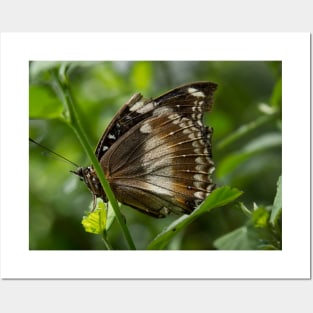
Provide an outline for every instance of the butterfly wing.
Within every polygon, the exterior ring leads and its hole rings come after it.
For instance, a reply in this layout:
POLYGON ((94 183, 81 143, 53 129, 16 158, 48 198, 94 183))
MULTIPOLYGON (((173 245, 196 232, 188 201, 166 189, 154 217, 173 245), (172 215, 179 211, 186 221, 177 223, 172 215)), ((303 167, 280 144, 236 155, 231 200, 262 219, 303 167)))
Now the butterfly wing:
POLYGON ((217 87, 216 83, 206 82, 194 82, 196 83, 187 84, 176 88, 155 99, 144 99, 141 94, 137 93, 122 107, 114 117, 101 138, 96 148, 96 155, 99 161, 109 149, 118 139, 135 125, 147 118, 158 115, 165 111, 172 111, 181 114, 196 121, 201 120, 202 122, 203 113, 210 111, 213 101, 213 94, 217 87))
POLYGON ((101 158, 101 165, 116 196, 119 201, 155 217, 163 217, 171 212, 178 213, 191 213, 198 204, 202 202, 214 187, 211 180, 210 175, 214 170, 214 164, 211 158, 211 139, 212 129, 203 125, 203 113, 211 106, 212 91, 207 94, 189 85, 182 90, 178 89, 154 100, 157 104, 148 118, 144 119, 119 138, 110 148, 108 152, 101 158), (172 98, 176 96, 176 102, 172 98))

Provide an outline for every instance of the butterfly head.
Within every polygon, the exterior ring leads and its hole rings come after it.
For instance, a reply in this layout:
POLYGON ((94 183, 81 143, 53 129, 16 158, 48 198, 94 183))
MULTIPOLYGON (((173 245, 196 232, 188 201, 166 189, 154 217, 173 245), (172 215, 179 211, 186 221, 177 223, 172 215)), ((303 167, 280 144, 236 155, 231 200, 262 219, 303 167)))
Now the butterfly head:
POLYGON ((75 171, 70 171, 81 178, 79 179, 82 180, 87 186, 92 193, 94 197, 94 201, 97 198, 101 198, 105 201, 107 201, 107 198, 96 173, 93 167, 91 166, 87 166, 89 167, 80 167, 75 171))

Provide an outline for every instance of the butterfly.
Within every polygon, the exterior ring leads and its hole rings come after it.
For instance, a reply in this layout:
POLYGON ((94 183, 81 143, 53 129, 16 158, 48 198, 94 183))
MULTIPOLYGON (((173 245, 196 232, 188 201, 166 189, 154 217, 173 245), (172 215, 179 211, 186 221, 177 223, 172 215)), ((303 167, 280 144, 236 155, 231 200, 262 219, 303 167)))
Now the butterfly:
MULTIPOLYGON (((154 99, 145 99, 140 93, 136 93, 117 113, 105 131, 96 148, 95 153, 105 175, 118 201, 151 216, 158 218, 164 217, 171 213, 178 214, 189 214, 211 193, 215 186, 212 182, 211 176, 215 168, 212 159, 212 148, 211 141, 213 129, 204 125, 203 115, 211 110, 213 102, 213 94, 218 85, 211 82, 194 82, 173 89, 154 99)), ((92 166, 78 168, 74 173, 84 181, 93 194, 94 198, 100 197, 107 203, 107 197, 92 166)))

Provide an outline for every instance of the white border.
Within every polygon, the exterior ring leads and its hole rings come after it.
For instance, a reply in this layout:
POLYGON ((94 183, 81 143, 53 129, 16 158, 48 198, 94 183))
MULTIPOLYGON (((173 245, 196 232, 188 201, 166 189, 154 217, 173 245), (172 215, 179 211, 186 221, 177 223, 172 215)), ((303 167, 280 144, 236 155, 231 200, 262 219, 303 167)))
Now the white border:
POLYGON ((7 33, 1 35, 1 274, 3 278, 201 278, 310 278, 310 148, 309 144, 310 124, 310 35, 305 33, 241 33, 237 34, 219 33, 153 33, 119 34, 79 33, 61 34, 49 33, 13 34, 7 33), (97 251, 28 251, 28 60, 142 60, 144 59, 159 60, 283 60, 283 202, 284 206, 283 223, 283 251, 278 251, 97 251))

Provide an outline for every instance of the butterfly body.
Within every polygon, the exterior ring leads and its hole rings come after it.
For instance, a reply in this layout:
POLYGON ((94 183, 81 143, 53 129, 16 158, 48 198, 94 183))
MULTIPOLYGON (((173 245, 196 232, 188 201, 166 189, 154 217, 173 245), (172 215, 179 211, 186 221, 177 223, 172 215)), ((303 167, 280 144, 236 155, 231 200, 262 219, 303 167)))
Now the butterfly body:
MULTIPOLYGON (((208 82, 197 82, 178 87, 155 99, 145 99, 139 94, 135 94, 121 109, 115 116, 98 143, 96 150, 96 155, 107 179, 118 201, 155 217, 164 217, 171 213, 182 214, 190 214, 206 197, 215 188, 210 177, 214 170, 214 164, 212 160, 211 136, 213 131, 211 127, 206 127, 203 122, 203 114, 210 111, 213 101, 213 94, 218 85, 208 82)), ((99 197, 106 201, 106 196, 95 172, 92 167, 78 169, 76 173, 83 179, 95 197, 99 197)))

